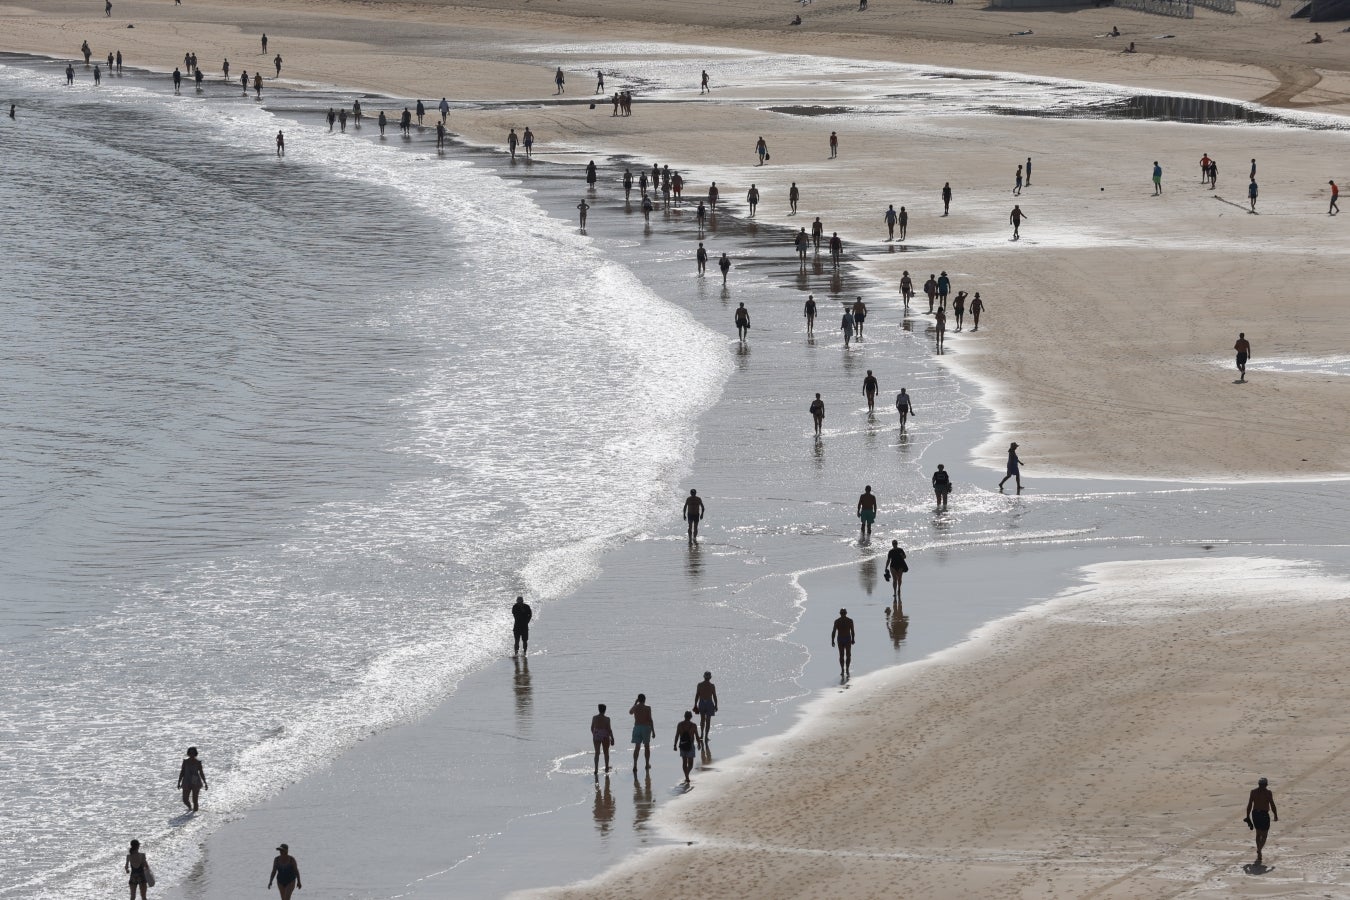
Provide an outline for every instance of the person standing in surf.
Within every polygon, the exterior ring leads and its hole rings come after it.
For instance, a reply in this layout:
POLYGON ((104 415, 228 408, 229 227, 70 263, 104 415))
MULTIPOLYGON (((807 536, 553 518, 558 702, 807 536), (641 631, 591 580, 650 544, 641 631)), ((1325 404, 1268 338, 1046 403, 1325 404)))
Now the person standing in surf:
POLYGON ((528 655, 529 628, 533 615, 531 606, 525 601, 522 596, 518 596, 512 608, 514 647, 513 655, 518 655, 522 650, 528 655))
POLYGON ((182 792, 182 802, 189 811, 195 812, 199 811, 198 800, 200 790, 209 789, 202 762, 198 758, 198 751, 196 747, 188 747, 187 752, 187 757, 182 761, 177 786, 182 792))
POLYGON ((870 485, 866 485, 864 491, 859 497, 856 508, 856 514, 860 521, 860 528, 861 534, 864 539, 870 538, 877 511, 877 501, 876 496, 872 494, 870 485))
POLYGON ((697 540, 699 524, 705 513, 705 503, 697 494, 696 489, 691 489, 689 495, 684 502, 682 514, 687 523, 687 530, 688 536, 691 541, 697 540))
POLYGON ((594 773, 598 776, 600 758, 603 752, 606 773, 611 770, 610 757, 610 749, 615 743, 611 721, 606 713, 607 705, 602 703, 598 705, 598 712, 591 720, 590 728, 594 749, 594 773))
POLYGON ((700 738, 706 743, 708 739, 712 718, 718 710, 719 706, 716 689, 712 681, 712 672, 705 671, 701 682, 696 685, 694 707, 700 717, 700 738))

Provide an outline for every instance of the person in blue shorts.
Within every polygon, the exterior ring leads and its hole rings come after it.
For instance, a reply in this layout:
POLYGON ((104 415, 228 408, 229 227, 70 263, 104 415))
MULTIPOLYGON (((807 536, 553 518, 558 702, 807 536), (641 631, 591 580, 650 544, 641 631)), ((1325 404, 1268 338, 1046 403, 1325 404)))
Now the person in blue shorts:
POLYGON ((861 522, 861 531, 864 538, 870 537, 872 526, 875 520, 877 511, 877 503, 876 496, 871 493, 871 488, 868 484, 858 500, 856 513, 861 522))
POLYGON ((650 743, 655 734, 651 708, 647 706, 645 694, 639 694, 634 704, 629 711, 635 720, 632 732, 633 754, 633 771, 636 773, 639 751, 645 750, 646 769, 650 770, 650 743))
POLYGON ((701 749, 703 742, 698 733, 698 727, 692 722, 693 712, 685 711, 683 720, 676 725, 674 743, 672 749, 679 751, 684 775, 684 783, 688 785, 696 754, 696 746, 701 749))

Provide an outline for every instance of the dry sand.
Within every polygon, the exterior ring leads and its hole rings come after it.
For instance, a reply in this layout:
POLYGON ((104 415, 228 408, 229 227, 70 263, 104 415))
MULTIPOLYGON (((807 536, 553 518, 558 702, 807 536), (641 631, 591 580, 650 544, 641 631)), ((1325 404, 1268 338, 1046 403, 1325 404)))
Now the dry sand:
POLYGON ((787 736, 760 742, 713 774, 700 774, 685 801, 658 814, 677 839, 693 842, 648 853, 593 883, 528 895, 573 900, 674 894, 713 898, 766 897, 1347 897, 1350 889, 1344 855, 1350 776, 1350 694, 1338 655, 1325 650, 1347 637, 1338 605, 1350 596, 1350 584, 1299 565, 1267 560, 1209 559, 1095 565, 1089 586, 988 627, 969 643, 935 658, 856 680, 849 691, 817 701, 805 723, 787 736), (1266 848, 1267 871, 1243 869, 1254 860, 1252 833, 1241 823, 1248 792, 1260 775, 1269 776, 1281 817, 1266 848))
POLYGON ((1350 341, 1350 321, 1340 313, 1347 245, 1324 210, 1327 178, 1350 180, 1342 135, 1266 128, 1205 128, 1157 123, 786 115, 765 106, 846 104, 865 91, 885 92, 886 72, 817 84, 809 65, 765 83, 720 84, 714 46, 1011 71, 1226 96, 1341 112, 1350 80, 1350 35, 1308 46, 1312 27, 1281 10, 1244 2, 1234 17, 1201 10, 1192 22, 1111 9, 1069 12, 991 12, 975 3, 876 2, 864 15, 843 0, 769 10, 749 2, 638 5, 613 2, 442 4, 303 2, 268 4, 117 0, 110 20, 92 2, 57 0, 41 10, 0 5, 6 49, 71 54, 87 38, 99 57, 120 48, 130 64, 170 69, 191 48, 212 73, 228 55, 234 72, 264 67, 275 51, 285 58, 281 84, 332 84, 429 99, 521 101, 455 114, 450 128, 471 142, 500 145, 507 127, 532 126, 544 157, 572 161, 622 154, 669 163, 685 173, 691 197, 715 180, 738 210, 752 180, 765 195, 759 221, 790 226, 784 195, 791 180, 803 187, 802 215, 819 215, 891 292, 902 269, 951 272, 957 289, 980 290, 989 307, 985 330, 949 339, 949 362, 986 385, 999 429, 973 460, 997 469, 1008 440, 1019 439, 1029 472, 1227 479, 1341 476, 1350 466, 1350 394, 1342 377, 1261 370, 1268 359, 1336 356, 1350 341), (592 70, 616 59, 687 54, 690 91, 668 103, 639 103, 630 119, 551 100, 553 64, 568 66, 573 97, 590 98, 592 70), (1012 171, 1027 155, 1036 158, 1034 185, 1021 200, 1029 218, 1024 242, 1007 241, 1012 171), (910 207, 913 253, 886 247, 880 218, 887 202, 910 207), (1255 344, 1250 384, 1234 386, 1231 347, 1240 330, 1255 344), (1243 213, 1247 159, 1261 158, 1262 216, 1243 213), (1198 185, 1195 163, 1207 151, 1221 162, 1220 203, 1198 185), (760 133, 771 142, 772 165, 756 170, 749 147, 760 133), (958 196, 950 219, 937 218, 941 182, 950 180, 958 196), (1166 169, 1167 197, 1154 200, 1148 178, 1155 158, 1166 169), (717 91, 705 102, 697 94, 697 70, 709 68, 717 91), (841 131, 841 159, 824 160, 825 134, 841 131), (782 26, 799 8, 808 22, 801 30, 782 26), (1141 54, 1119 54, 1123 40, 1137 40, 1141 54), (272 40, 265 58, 256 41, 264 30, 272 40), (1114 23, 1125 33, 1118 39, 1101 37, 1114 23))

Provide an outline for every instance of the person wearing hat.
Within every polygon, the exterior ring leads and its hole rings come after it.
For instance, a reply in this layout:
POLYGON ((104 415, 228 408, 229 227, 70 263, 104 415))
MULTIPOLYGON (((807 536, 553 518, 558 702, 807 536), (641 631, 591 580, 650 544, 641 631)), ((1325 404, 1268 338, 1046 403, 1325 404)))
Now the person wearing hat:
POLYGON ((1258 781, 1258 786, 1250 791, 1245 821, 1255 831, 1256 855, 1256 864, 1261 864, 1263 848, 1266 842, 1272 818, 1278 822, 1278 814, 1272 793, 1268 787, 1268 779, 1262 776, 1258 781))
POLYGON ((274 879, 282 900, 290 900, 293 892, 296 888, 302 888, 297 860, 289 854, 289 849, 287 843, 282 843, 277 848, 278 855, 274 860, 270 880, 267 888, 271 889, 274 879))
POLYGON ((999 488, 1001 492, 1004 485, 1009 478, 1014 478, 1016 483, 1017 490, 1020 492, 1022 488, 1020 481, 1020 460, 1017 454, 1018 443, 1014 442, 1010 444, 1008 452, 1006 472, 1005 476, 999 483, 999 488))

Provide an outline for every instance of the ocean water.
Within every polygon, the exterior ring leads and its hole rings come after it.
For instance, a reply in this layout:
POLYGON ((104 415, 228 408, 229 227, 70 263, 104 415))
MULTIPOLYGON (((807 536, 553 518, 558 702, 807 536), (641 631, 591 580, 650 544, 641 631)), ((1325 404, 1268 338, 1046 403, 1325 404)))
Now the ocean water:
POLYGON ((208 826, 168 811, 183 748, 196 744, 207 761, 213 822, 227 821, 368 734, 420 714, 496 651, 497 620, 518 590, 546 603, 592 572, 598 552, 667 501, 692 439, 688 421, 716 398, 730 368, 711 333, 542 213, 521 187, 462 161, 440 160, 364 141, 317 141, 292 132, 287 160, 272 154, 279 121, 252 101, 224 91, 176 96, 132 76, 64 88, 58 65, 18 66, 0 65, 0 94, 21 98, 18 122, 5 121, 0 296, 6 329, 0 534, 0 852, 10 874, 0 896, 79 898, 104 891, 130 836, 155 845, 157 871, 171 880, 189 865, 208 826))

